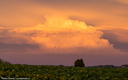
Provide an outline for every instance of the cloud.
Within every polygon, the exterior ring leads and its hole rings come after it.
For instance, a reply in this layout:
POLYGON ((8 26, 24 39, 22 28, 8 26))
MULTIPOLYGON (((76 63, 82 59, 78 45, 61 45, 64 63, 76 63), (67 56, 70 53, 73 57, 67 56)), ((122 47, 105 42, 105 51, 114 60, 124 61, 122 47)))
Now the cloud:
POLYGON ((128 1, 126 0, 114 0, 120 3, 125 4, 127 5, 128 3, 128 1))
POLYGON ((90 1, 86 0, 78 0, 80 1, 74 0, 54 0, 55 1, 50 0, 44 1, 46 0, 36 0, 26 1, 20 0, 16 1, 12 0, 11 1, 7 0, 5 1, 1 1, 0 4, 0 10, 1 8, 0 17, 0 25, 11 28, 14 27, 25 27, 34 26, 38 24, 39 23, 43 24, 45 21, 44 15, 51 15, 51 14, 55 15, 60 15, 60 14, 65 16, 72 17, 78 20, 81 20, 89 24, 92 24, 98 26, 104 26, 121 27, 126 27, 127 25, 126 21, 128 20, 128 13, 127 9, 128 7, 126 5, 122 5, 117 3, 112 0, 94 0, 90 1))
POLYGON ((128 30, 126 29, 119 28, 119 29, 106 30, 102 30, 103 34, 104 32, 103 38, 109 40, 110 43, 114 45, 112 46, 116 49, 118 49, 122 51, 127 53, 128 51, 127 47, 128 45, 128 38, 126 37, 128 34, 128 30))
POLYGON ((128 51, 127 49, 128 45, 127 33, 128 27, 127 21, 128 21, 128 10, 127 2, 123 0, 0 0, 0 58, 9 61, 13 63, 34 64, 48 64, 59 65, 63 63, 63 65, 71 65, 75 60, 79 58, 83 58, 86 64, 89 65, 110 64, 119 65, 127 63, 127 59, 128 55, 126 54, 128 51))
MULTIPOLYGON (((92 49, 98 50, 105 49, 114 50, 113 48, 113 44, 109 44, 109 39, 102 39, 103 33, 104 35, 103 30, 111 30, 122 27, 120 28, 126 29, 128 25, 127 24, 128 17, 126 9, 128 8, 126 5, 116 3, 116 2, 108 0, 95 0, 91 1, 85 0, 78 0, 80 1, 74 0, 75 1, 69 0, 64 0, 66 1, 58 0, 53 1, 51 0, 43 1, 38 0, 34 1, 34 0, 29 1, 25 1, 21 0, 15 1, 14 0, 10 1, 6 1, 1 1, 0 4, 0 10, 1 8, 0 17, 1 34, 0 36, 1 40, 0 41, 4 43, 22 44, 23 43, 28 44, 39 45, 42 50, 48 51, 55 52, 60 50, 61 53, 65 48, 65 51, 73 53, 74 51, 72 50, 77 50, 77 52, 81 52, 79 50, 84 51, 92 49), (58 15, 54 17, 49 15, 51 15, 58 15), (90 24, 95 26, 90 26, 86 24, 90 24), (2 29, 7 29, 5 30, 2 29)), ((122 37, 127 35, 125 35, 122 31, 122 37)), ((117 36, 122 40, 121 36, 117 36)))
POLYGON ((117 29, 107 30, 105 31, 104 29, 105 36, 106 38, 110 38, 112 40, 116 42, 127 43, 128 43, 128 38, 126 37, 128 34, 128 29, 124 29, 121 28, 117 29))
POLYGON ((0 21, 0 25, 4 27, 10 28, 11 30, 11 28, 20 27, 26 27, 33 26, 39 23, 40 22, 44 23, 43 22, 45 21, 43 15, 44 13, 48 13, 50 9, 49 10, 47 6, 47 8, 44 6, 41 7, 36 4, 32 3, 33 2, 19 0, 17 1, 13 0, 9 1, 11 0, 7 0, 5 1, 0 1, 0 18, 1 16, 0 21), (47 12, 44 12, 45 11, 47 12))
POLYGON ((38 46, 30 44, 26 44, 22 43, 23 44, 18 44, 14 43, 16 44, 8 43, 4 43, 0 42, 0 51, 2 55, 3 53, 6 54, 27 54, 25 53, 30 54, 31 53, 32 54, 33 53, 32 50, 34 51, 35 50, 39 49, 38 48, 38 46), (30 50, 31 50, 32 51, 30 51, 30 50), (33 49, 34 49, 34 50, 33 50, 33 49))
POLYGON ((100 38, 103 36, 103 32, 96 30, 96 28, 92 26, 90 26, 85 23, 81 21, 76 20, 72 20, 66 17, 60 16, 46 16, 46 22, 43 24, 39 24, 33 27, 27 27, 29 28, 23 27, 15 28, 15 29, 8 31, 12 34, 11 37, 15 39, 16 39, 16 41, 10 40, 8 41, 11 43, 13 42, 14 43, 18 41, 19 43, 19 44, 23 42, 23 43, 27 43, 40 46, 40 51, 41 49, 42 53, 81 53, 88 52, 91 50, 92 50, 91 52, 95 51, 102 52, 102 50, 105 51, 116 51, 113 47, 113 45, 109 43, 110 42, 106 39, 100 38))

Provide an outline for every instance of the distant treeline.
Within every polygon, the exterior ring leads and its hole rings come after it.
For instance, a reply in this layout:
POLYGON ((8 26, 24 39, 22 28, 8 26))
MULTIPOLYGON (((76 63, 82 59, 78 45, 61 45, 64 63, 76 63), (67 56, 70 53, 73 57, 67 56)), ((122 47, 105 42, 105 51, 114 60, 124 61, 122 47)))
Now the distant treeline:
POLYGON ((92 67, 97 67, 101 68, 99 67, 111 68, 128 68, 128 64, 125 64, 120 66, 108 65, 103 65, 94 66, 92 67))
MULTIPOLYGON (((104 65, 92 66, 89 67, 96 67, 103 68, 101 67, 108 68, 128 68, 128 64, 125 64, 120 66, 108 65, 104 65)), ((83 59, 77 59, 74 63, 74 67, 85 67, 85 65, 83 59)), ((1 58, 0 60, 0 64, 12 64, 10 62, 2 60, 1 58)), ((61 66, 65 66, 63 65, 58 65, 61 66)), ((51 66, 55 66, 57 65, 53 65, 51 66)))

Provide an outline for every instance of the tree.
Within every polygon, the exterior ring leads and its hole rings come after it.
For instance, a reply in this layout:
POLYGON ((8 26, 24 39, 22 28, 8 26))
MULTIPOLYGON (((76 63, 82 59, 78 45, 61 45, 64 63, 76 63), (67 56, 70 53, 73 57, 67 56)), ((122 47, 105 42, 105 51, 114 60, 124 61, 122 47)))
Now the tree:
POLYGON ((84 59, 77 59, 74 64, 74 67, 84 67, 85 66, 83 60, 84 59))

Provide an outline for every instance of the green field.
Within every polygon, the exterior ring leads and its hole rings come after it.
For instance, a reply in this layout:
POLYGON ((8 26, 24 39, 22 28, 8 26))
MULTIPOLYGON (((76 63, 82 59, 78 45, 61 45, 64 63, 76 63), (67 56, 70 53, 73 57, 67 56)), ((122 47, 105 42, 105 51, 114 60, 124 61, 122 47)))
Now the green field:
POLYGON ((96 68, 90 67, 72 67, 56 66, 52 66, 36 65, 28 65, 12 64, 0 64, 0 77, 7 78, 7 77, 14 78, 31 78, 31 80, 128 80, 128 69, 126 68, 98 68, 94 67, 96 68))

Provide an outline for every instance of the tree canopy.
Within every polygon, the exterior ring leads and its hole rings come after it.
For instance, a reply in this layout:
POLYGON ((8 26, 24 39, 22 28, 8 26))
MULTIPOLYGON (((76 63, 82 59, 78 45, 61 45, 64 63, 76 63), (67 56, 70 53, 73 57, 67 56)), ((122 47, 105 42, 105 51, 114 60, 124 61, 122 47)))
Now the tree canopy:
POLYGON ((85 66, 83 60, 84 59, 77 59, 74 64, 74 67, 84 67, 85 66))

